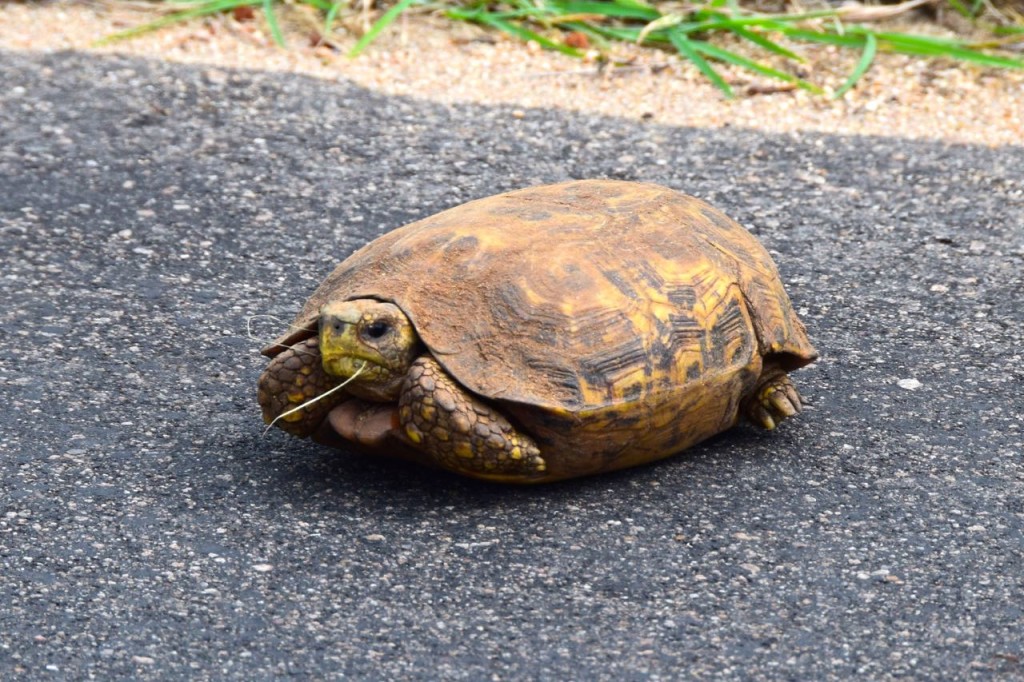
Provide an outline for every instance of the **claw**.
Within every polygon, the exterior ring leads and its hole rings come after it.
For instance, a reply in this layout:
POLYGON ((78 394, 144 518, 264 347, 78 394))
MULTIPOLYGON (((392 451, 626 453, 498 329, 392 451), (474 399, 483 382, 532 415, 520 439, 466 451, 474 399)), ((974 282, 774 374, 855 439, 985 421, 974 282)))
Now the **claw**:
POLYGON ((779 413, 785 418, 791 417, 798 413, 798 409, 794 406, 785 391, 779 390, 774 390, 767 395, 766 399, 769 404, 765 406, 779 413))
POLYGON ((795 410, 795 414, 801 412, 803 407, 801 399, 798 392, 792 383, 787 383, 784 387, 785 393, 788 398, 790 403, 795 410))
POLYGON ((776 423, 769 411, 760 403, 756 403, 750 407, 750 415, 753 421, 768 430, 774 430, 776 423))

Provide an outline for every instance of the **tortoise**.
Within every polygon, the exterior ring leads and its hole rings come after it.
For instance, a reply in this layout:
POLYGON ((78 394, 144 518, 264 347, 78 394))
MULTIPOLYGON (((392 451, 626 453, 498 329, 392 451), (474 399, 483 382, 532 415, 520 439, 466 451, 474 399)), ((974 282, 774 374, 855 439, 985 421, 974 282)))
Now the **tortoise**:
POLYGON ((770 255, 746 229, 703 201, 655 184, 605 180, 582 180, 518 190, 467 203, 386 233, 349 256, 319 285, 287 331, 261 351, 272 360, 259 380, 258 396, 265 420, 295 435, 417 461, 476 478, 515 483, 545 482, 618 469, 664 458, 735 425, 742 416, 767 430, 801 411, 801 399, 788 374, 818 357, 793 309, 770 255), (304 403, 350 379, 343 389, 312 404, 304 403))

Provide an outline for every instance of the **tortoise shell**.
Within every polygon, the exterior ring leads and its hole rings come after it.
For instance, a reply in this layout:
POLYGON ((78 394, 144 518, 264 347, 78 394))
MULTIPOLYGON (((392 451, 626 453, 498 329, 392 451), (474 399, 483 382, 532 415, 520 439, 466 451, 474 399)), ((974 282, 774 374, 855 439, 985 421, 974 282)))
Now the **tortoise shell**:
POLYGON ((751 393, 764 367, 775 366, 787 372, 812 362, 817 355, 791 305, 770 255, 747 230, 703 201, 658 185, 606 180, 587 180, 523 189, 467 203, 390 232, 363 247, 340 264, 312 294, 288 332, 265 349, 267 356, 316 333, 319 311, 329 301, 371 298, 394 303, 408 316, 430 354, 468 391, 500 405, 536 438, 543 451, 566 452, 548 465, 553 478, 630 465, 669 455, 736 423, 741 401, 751 393))

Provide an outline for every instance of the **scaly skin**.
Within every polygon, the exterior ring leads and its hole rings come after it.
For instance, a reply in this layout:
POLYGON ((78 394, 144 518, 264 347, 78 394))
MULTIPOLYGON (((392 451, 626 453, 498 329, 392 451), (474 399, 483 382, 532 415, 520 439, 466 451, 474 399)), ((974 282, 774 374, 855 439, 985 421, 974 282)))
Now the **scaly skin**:
POLYGON ((499 411, 468 393, 449 376, 432 356, 422 356, 413 363, 406 377, 399 400, 399 417, 405 438, 413 445, 428 455, 443 468, 474 476, 527 478, 545 473, 546 465, 533 439, 517 431, 499 411))

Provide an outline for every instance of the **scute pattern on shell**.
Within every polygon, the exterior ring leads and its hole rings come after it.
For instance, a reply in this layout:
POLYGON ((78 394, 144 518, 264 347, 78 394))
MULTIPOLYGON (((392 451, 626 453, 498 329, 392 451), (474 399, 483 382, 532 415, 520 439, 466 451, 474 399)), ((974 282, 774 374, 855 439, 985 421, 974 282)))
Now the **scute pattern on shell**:
MULTIPOLYGON (((330 299, 375 298, 394 302, 409 316, 430 352, 462 385, 482 396, 521 406, 534 406, 553 416, 554 430, 580 418, 628 428, 628 419, 664 409, 680 415, 679 397, 698 383, 738 397, 756 378, 764 355, 790 371, 817 357, 794 313, 769 254, 746 230, 707 203, 661 186, 615 181, 577 181, 507 193, 459 206, 386 234, 346 259, 313 294, 294 323, 315 330, 319 308, 330 299), (736 385, 733 378, 716 387, 716 377, 748 377, 736 385)), ((288 344, 302 332, 284 336, 275 343, 288 344)))

